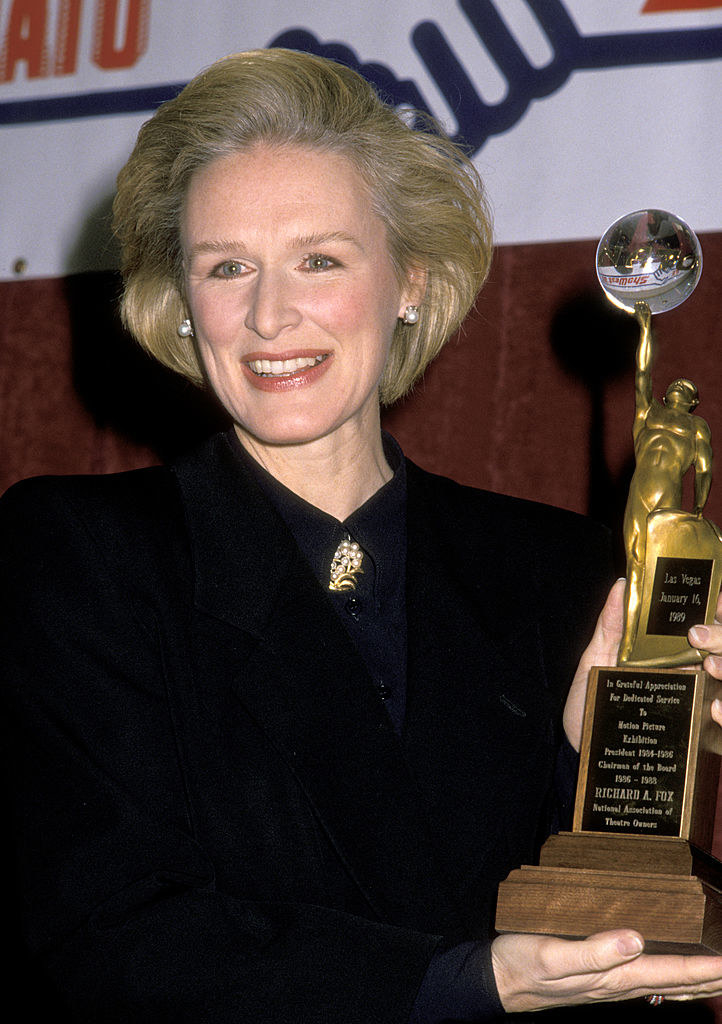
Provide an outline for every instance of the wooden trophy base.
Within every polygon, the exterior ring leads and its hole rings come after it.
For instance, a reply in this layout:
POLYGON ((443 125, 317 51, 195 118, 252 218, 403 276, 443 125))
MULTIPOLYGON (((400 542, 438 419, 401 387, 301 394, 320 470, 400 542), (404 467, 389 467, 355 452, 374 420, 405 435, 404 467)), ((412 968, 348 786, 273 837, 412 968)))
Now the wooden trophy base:
POLYGON ((501 932, 524 932, 576 938, 619 927, 631 927, 643 935, 648 953, 722 954, 722 863, 681 838, 654 838, 574 832, 551 836, 543 846, 539 867, 525 866, 512 872, 499 888, 496 928, 501 932))

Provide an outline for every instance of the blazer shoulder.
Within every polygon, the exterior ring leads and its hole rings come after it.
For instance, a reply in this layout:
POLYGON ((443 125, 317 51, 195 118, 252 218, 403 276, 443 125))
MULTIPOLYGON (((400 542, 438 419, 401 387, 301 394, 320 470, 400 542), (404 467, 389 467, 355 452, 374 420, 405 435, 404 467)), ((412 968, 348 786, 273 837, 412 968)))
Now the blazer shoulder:
POLYGON ((113 563, 128 573, 135 564, 147 569, 184 543, 183 514, 179 488, 171 471, 164 467, 151 467, 115 474, 92 476, 50 476, 30 478, 13 485, 0 500, 0 561, 12 565, 18 560, 29 567, 33 561, 49 566, 62 562, 65 553, 71 558, 84 551, 89 559, 94 551, 105 564, 113 563))
POLYGON ((577 513, 536 502, 461 485, 451 480, 425 472, 412 465, 409 469, 409 527, 417 530, 419 521, 426 538, 443 552, 447 564, 462 567, 464 580, 480 580, 482 589, 495 580, 496 590, 524 596, 527 601, 536 602, 540 617, 581 617, 584 622, 594 622, 615 576, 610 531, 605 527, 577 513))
POLYGON ((449 517, 475 531, 500 530, 504 532, 521 530, 526 536, 532 533, 540 537, 547 535, 550 539, 566 537, 567 543, 576 538, 583 539, 606 546, 609 542, 610 532, 608 528, 579 513, 539 502, 461 484, 449 478, 426 471, 407 460, 407 468, 410 494, 419 496, 442 519, 449 517))
POLYGON ((95 518, 100 521, 117 518, 139 516, 146 519, 167 515, 178 502, 178 489, 170 470, 162 465, 106 475, 39 476, 20 481, 9 488, 0 500, 0 512, 3 516, 32 514, 36 517, 55 512, 60 515, 63 509, 79 511, 87 521, 95 518))
POLYGON ((119 501, 147 500, 151 502, 167 490, 172 478, 170 470, 164 466, 153 466, 110 474, 50 475, 30 477, 11 485, 0 498, 0 508, 19 506, 60 498, 69 501, 78 500, 92 504, 119 501))

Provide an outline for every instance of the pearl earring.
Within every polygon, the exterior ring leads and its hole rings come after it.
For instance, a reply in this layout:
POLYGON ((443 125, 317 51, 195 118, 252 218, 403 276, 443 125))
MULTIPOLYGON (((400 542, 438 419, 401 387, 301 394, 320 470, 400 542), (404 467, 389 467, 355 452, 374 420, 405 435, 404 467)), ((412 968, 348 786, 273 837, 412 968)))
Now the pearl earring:
POLYGON ((413 305, 408 305, 405 309, 403 319, 404 324, 412 325, 417 323, 419 319, 419 311, 417 306, 413 305))
POLYGON ((194 331, 190 319, 184 319, 177 328, 178 335, 183 338, 194 337, 194 331))

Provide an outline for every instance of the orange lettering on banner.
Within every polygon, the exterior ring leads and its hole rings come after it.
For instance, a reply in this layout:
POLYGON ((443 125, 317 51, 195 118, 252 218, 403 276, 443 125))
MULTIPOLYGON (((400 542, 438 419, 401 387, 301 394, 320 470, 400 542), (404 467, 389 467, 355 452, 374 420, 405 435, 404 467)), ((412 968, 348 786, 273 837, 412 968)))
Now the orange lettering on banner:
POLYGON ((147 30, 150 0, 128 0, 123 42, 119 47, 116 43, 120 0, 101 0, 97 8, 93 60, 98 67, 105 69, 127 68, 133 66, 145 50, 147 43, 147 30))
POLYGON ((59 11, 56 44, 54 74, 58 75, 73 74, 77 68, 78 44, 80 22, 81 0, 61 0, 59 11))
POLYGON ((47 57, 45 45, 45 38, 47 15, 47 0, 14 0, 10 10, 6 36, 0 48, 0 82, 10 82, 14 76, 16 64, 22 61, 26 62, 28 78, 44 77, 47 73, 47 57))
POLYGON ((646 0, 641 13, 678 12, 705 9, 718 8, 722 8, 722 4, 717 0, 646 0))

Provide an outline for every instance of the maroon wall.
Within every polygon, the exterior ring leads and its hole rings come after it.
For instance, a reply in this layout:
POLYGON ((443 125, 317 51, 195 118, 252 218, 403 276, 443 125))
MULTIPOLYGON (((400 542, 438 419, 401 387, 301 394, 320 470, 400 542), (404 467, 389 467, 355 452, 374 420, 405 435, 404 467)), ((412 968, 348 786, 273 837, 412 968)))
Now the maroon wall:
MULTIPOLYGON (((615 312, 602 297, 594 273, 594 242, 501 247, 491 276, 462 332, 450 342, 410 398, 386 413, 385 421, 410 456, 427 468, 465 482, 572 508, 614 523, 630 471, 635 327, 632 318, 615 312)), ((0 283, 0 491, 17 479, 37 473, 106 472, 145 464, 173 454, 221 421, 208 397, 151 363, 120 330, 114 313, 118 283, 112 274, 90 274, 66 278, 0 283)), ((681 308, 654 319, 658 350, 654 378, 658 395, 675 376, 692 376, 701 393, 700 413, 709 421, 714 437, 722 438, 722 362, 716 350, 715 335, 722 308, 722 234, 702 236, 706 264, 698 289, 681 308)), ((722 523, 722 486, 716 486, 707 507, 712 518, 722 523)))
MULTIPOLYGON (((460 335, 452 340, 411 397, 385 415, 387 427, 397 436, 408 455, 427 468, 469 483, 588 512, 618 529, 632 458, 633 370, 636 328, 631 317, 615 313, 601 296, 594 272, 594 242, 501 247, 490 280, 460 335)), ((223 421, 209 398, 144 357, 119 328, 115 311, 118 283, 113 274, 89 274, 67 279, 31 280, 0 284, 0 491, 17 479, 39 473, 109 472, 148 464, 176 453, 223 421)), ((658 396, 675 376, 691 376, 702 396, 699 412, 710 422, 714 438, 722 439, 722 362, 716 349, 722 302, 722 234, 702 236, 705 267, 699 287, 683 307, 655 319, 658 354, 653 378, 658 396)), ((718 481, 708 504, 708 515, 722 525, 722 481, 718 481)), ((718 814, 717 849, 722 855, 722 814, 718 814)))

